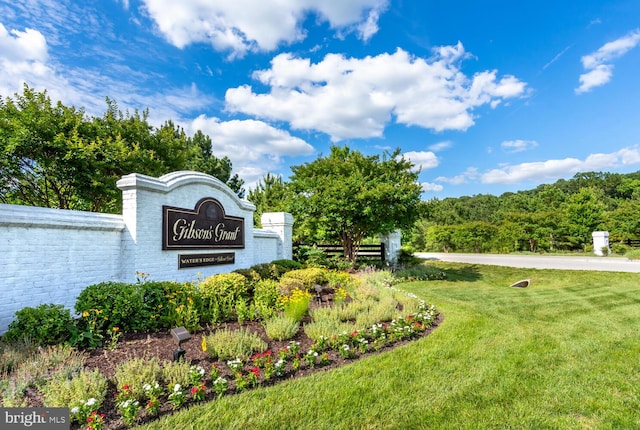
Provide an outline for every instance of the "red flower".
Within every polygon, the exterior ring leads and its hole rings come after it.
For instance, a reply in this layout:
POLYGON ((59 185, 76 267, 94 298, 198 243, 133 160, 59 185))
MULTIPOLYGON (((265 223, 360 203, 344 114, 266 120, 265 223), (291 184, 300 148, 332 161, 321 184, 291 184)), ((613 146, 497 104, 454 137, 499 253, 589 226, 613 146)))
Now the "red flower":
POLYGON ((259 374, 260 372, 258 367, 256 366, 254 366, 251 370, 251 371, 256 377, 260 375, 259 374))
POLYGON ((128 390, 131 388, 127 385, 123 385, 122 388, 124 390, 128 390))
POLYGON ((195 386, 191 388, 191 393, 194 394, 198 391, 199 387, 195 387, 195 386))

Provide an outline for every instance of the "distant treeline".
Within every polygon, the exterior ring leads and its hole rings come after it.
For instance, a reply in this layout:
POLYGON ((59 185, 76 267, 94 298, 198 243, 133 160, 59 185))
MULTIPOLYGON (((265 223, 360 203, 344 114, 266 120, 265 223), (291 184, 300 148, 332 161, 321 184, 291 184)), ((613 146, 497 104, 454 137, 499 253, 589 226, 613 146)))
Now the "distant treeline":
POLYGON ((515 252, 519 251, 542 252, 592 250, 592 231, 608 231, 613 252, 624 253, 628 248, 628 240, 640 239, 640 171, 634 173, 624 174, 597 172, 578 173, 572 179, 541 185, 534 189, 515 193, 505 193, 499 196, 487 195, 440 199, 435 198, 422 204, 420 219, 411 231, 407 233, 409 245, 415 251, 474 252, 515 252))

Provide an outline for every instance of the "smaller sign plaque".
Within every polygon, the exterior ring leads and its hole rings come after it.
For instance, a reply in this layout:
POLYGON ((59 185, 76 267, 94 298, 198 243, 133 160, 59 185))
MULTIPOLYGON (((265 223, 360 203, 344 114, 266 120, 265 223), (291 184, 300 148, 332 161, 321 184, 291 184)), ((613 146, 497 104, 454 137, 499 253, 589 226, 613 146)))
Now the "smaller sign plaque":
POLYGON ((230 253, 200 254, 181 254, 178 256, 179 262, 178 267, 179 269, 186 268, 206 266, 216 265, 233 264, 235 263, 235 252, 228 252, 230 253))

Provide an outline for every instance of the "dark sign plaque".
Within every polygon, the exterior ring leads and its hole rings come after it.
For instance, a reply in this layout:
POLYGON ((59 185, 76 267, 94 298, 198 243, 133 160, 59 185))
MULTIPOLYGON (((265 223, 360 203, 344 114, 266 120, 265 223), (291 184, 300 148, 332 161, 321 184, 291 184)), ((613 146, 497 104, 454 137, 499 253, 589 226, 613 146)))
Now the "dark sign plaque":
POLYGON ((197 267, 214 265, 233 264, 235 263, 235 253, 231 252, 231 253, 200 254, 182 254, 178 255, 179 261, 178 265, 179 269, 197 267))
POLYGON ((181 249, 205 249, 228 248, 244 248, 244 218, 226 215, 223 207, 215 198, 202 198, 195 206, 194 210, 167 206, 163 206, 163 223, 162 250, 181 249))

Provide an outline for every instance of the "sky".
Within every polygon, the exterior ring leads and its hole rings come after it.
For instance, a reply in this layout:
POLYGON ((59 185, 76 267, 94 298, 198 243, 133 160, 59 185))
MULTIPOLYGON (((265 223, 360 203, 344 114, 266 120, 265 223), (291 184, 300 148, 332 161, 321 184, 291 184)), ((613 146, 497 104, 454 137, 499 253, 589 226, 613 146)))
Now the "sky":
POLYGON ((456 0, 179 0, 0 0, 0 98, 14 97, 25 84, 66 105, 83 108, 88 115, 102 116, 107 108, 105 97, 115 101, 122 112, 149 109, 149 121, 157 127, 170 119, 192 136, 198 129, 212 138, 214 156, 227 156, 248 190, 269 173, 288 179, 293 167, 329 154, 331 145, 346 146, 365 154, 381 156, 398 148, 418 169, 424 200, 521 191, 590 171, 625 173, 640 171, 640 0, 541 0, 534 2, 456 0))

